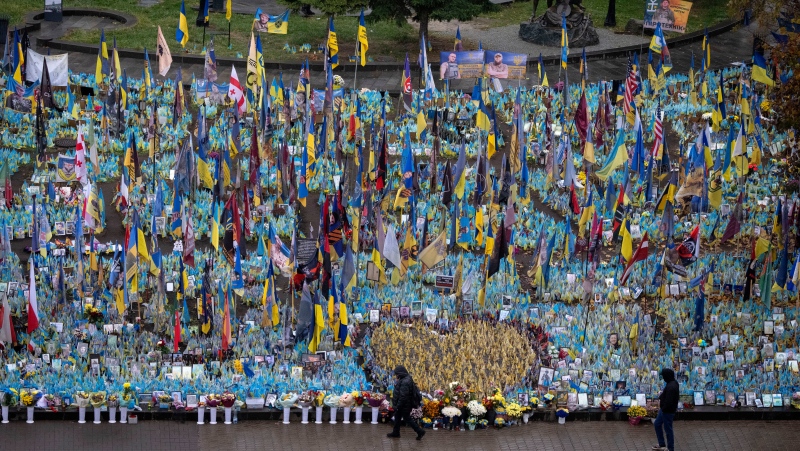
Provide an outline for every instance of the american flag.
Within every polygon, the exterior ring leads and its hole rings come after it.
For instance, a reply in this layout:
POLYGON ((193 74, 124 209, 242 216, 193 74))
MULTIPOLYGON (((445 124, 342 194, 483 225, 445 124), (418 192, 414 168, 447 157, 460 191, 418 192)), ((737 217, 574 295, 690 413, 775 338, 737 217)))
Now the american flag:
POLYGON ((626 115, 631 111, 631 104, 633 100, 633 95, 637 88, 637 77, 632 62, 630 55, 628 59, 627 70, 627 77, 625 82, 624 101, 623 110, 626 115))
POLYGON ((660 151, 663 140, 662 110, 660 102, 657 107, 654 128, 655 139, 653 147, 651 154, 655 159, 659 159, 661 156, 661 151, 660 151))

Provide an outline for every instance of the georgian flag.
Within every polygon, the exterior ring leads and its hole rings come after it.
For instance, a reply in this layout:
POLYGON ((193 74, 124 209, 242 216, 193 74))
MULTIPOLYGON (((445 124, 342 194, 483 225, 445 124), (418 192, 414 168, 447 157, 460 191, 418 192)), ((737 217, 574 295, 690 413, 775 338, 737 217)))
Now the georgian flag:
POLYGON ((88 181, 85 152, 86 148, 82 129, 79 129, 76 147, 75 172, 77 180, 81 182, 82 185, 86 185, 88 181))
POLYGON ((235 67, 232 67, 229 86, 228 96, 235 101, 238 106, 239 115, 245 113, 246 109, 246 105, 243 91, 236 72, 235 67))

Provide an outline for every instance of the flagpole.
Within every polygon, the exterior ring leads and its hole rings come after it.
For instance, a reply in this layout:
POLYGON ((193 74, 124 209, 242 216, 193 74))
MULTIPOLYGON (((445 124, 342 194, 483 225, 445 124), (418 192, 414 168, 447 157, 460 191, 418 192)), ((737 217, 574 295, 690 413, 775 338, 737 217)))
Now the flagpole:
POLYGON ((357 73, 358 67, 360 63, 360 43, 357 39, 356 44, 356 61, 354 74, 353 87, 354 91, 357 90, 357 73))

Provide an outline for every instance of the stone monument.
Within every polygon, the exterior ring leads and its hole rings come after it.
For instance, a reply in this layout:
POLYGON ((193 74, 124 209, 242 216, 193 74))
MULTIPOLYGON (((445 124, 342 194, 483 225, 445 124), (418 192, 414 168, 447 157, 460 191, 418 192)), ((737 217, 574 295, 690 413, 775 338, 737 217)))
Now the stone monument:
POLYGON ((569 47, 575 48, 599 44, 599 37, 590 20, 585 13, 585 9, 581 5, 581 0, 558 0, 558 2, 550 7, 540 17, 532 17, 529 22, 521 23, 519 35, 522 40, 540 45, 559 47, 561 43, 562 16, 566 18, 567 30, 569 41, 569 47))

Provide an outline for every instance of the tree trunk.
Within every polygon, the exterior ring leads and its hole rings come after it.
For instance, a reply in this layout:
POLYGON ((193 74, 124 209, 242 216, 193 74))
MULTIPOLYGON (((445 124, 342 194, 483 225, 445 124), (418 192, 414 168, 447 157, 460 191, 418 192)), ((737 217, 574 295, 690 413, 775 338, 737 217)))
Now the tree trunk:
POLYGON ((418 12, 417 18, 419 25, 419 39, 421 43, 423 36, 427 39, 429 39, 428 30, 429 18, 429 14, 426 12, 418 12))

